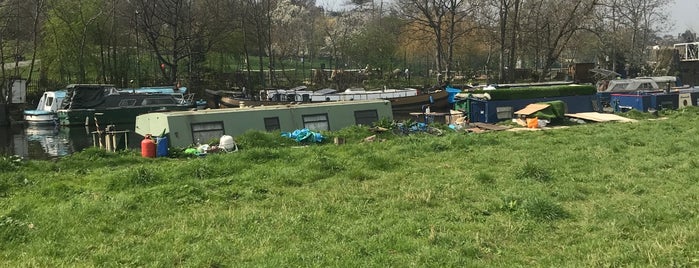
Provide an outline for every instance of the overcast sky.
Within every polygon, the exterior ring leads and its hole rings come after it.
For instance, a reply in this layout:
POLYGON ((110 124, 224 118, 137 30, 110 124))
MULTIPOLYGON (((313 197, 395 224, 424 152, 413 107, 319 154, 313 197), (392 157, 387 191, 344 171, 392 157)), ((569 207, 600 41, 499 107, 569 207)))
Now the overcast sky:
POLYGON ((699 0, 675 0, 675 4, 669 8, 670 18, 669 22, 674 22, 674 26, 670 34, 676 35, 688 29, 696 33, 699 29, 699 0))

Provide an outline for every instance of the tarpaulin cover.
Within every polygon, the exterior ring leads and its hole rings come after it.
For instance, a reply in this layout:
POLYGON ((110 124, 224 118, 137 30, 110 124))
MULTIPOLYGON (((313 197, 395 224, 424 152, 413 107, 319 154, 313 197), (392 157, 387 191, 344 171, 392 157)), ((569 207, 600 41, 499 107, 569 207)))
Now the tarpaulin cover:
POLYGON ((446 90, 448 94, 448 102, 450 103, 454 103, 455 101, 455 96, 462 91, 460 90, 462 89, 455 88, 448 86, 447 85, 446 90))
POLYGON ((323 141, 324 137, 322 134, 315 132, 311 131, 305 128, 303 129, 296 130, 292 132, 284 132, 280 134, 284 137, 295 139, 298 142, 314 142, 319 143, 323 141))
POLYGON ((566 109, 565 102, 557 100, 557 101, 540 102, 543 104, 547 104, 550 106, 546 108, 538 111, 533 116, 543 119, 553 120, 554 119, 560 119, 564 118, 565 113, 566 109))
POLYGON ((100 86, 89 86, 76 86, 73 88, 69 88, 69 93, 70 99, 68 102, 70 106, 67 108, 74 109, 91 108, 101 105, 105 100, 105 89, 100 86))

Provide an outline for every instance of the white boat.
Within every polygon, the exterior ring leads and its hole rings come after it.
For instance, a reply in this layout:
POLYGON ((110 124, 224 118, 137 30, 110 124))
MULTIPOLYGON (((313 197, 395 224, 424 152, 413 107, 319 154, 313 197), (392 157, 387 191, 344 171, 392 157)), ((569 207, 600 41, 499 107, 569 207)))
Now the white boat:
POLYGON ((677 82, 677 77, 671 76, 659 76, 657 77, 640 77, 628 79, 623 79, 603 80, 598 85, 598 92, 622 93, 631 92, 636 92, 640 91, 645 92, 660 91, 672 88, 678 87, 677 82))
POLYGON ((65 91, 60 90, 58 91, 46 91, 41 97, 37 106, 35 110, 25 110, 23 114, 25 122, 32 125, 51 124, 57 124, 57 111, 61 106, 66 95, 65 91))

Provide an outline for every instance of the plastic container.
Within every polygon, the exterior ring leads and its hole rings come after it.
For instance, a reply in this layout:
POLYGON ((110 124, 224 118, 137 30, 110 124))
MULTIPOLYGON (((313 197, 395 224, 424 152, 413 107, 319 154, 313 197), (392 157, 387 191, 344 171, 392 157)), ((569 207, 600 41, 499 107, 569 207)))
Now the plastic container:
POLYGON ((151 138, 151 134, 147 134, 141 142, 141 149, 142 157, 150 158, 154 158, 156 155, 156 145, 151 138))
POLYGON ((168 156, 169 141, 168 137, 164 136, 166 137, 158 137, 156 140, 157 144, 156 148, 156 157, 164 157, 168 156))
POLYGON ((231 150, 235 149, 235 142, 232 136, 228 135, 224 135, 220 138, 219 142, 219 146, 224 149, 227 150, 231 150))

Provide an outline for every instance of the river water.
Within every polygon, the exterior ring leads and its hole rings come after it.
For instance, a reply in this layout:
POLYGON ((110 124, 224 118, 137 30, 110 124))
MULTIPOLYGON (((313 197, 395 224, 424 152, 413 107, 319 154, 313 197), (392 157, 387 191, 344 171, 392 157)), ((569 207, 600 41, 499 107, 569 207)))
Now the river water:
MULTIPOLYGON (((27 159, 34 159, 43 160, 66 156, 92 146, 99 146, 100 141, 94 133, 95 127, 90 128, 83 126, 74 127, 34 126, 12 126, 10 127, 0 127, 0 155, 17 155, 27 159)), ((115 130, 129 130, 125 139, 122 135, 118 135, 117 148, 123 149, 125 147, 132 149, 140 149, 140 141, 144 138, 137 134, 133 131, 134 126, 118 126, 115 130)))

